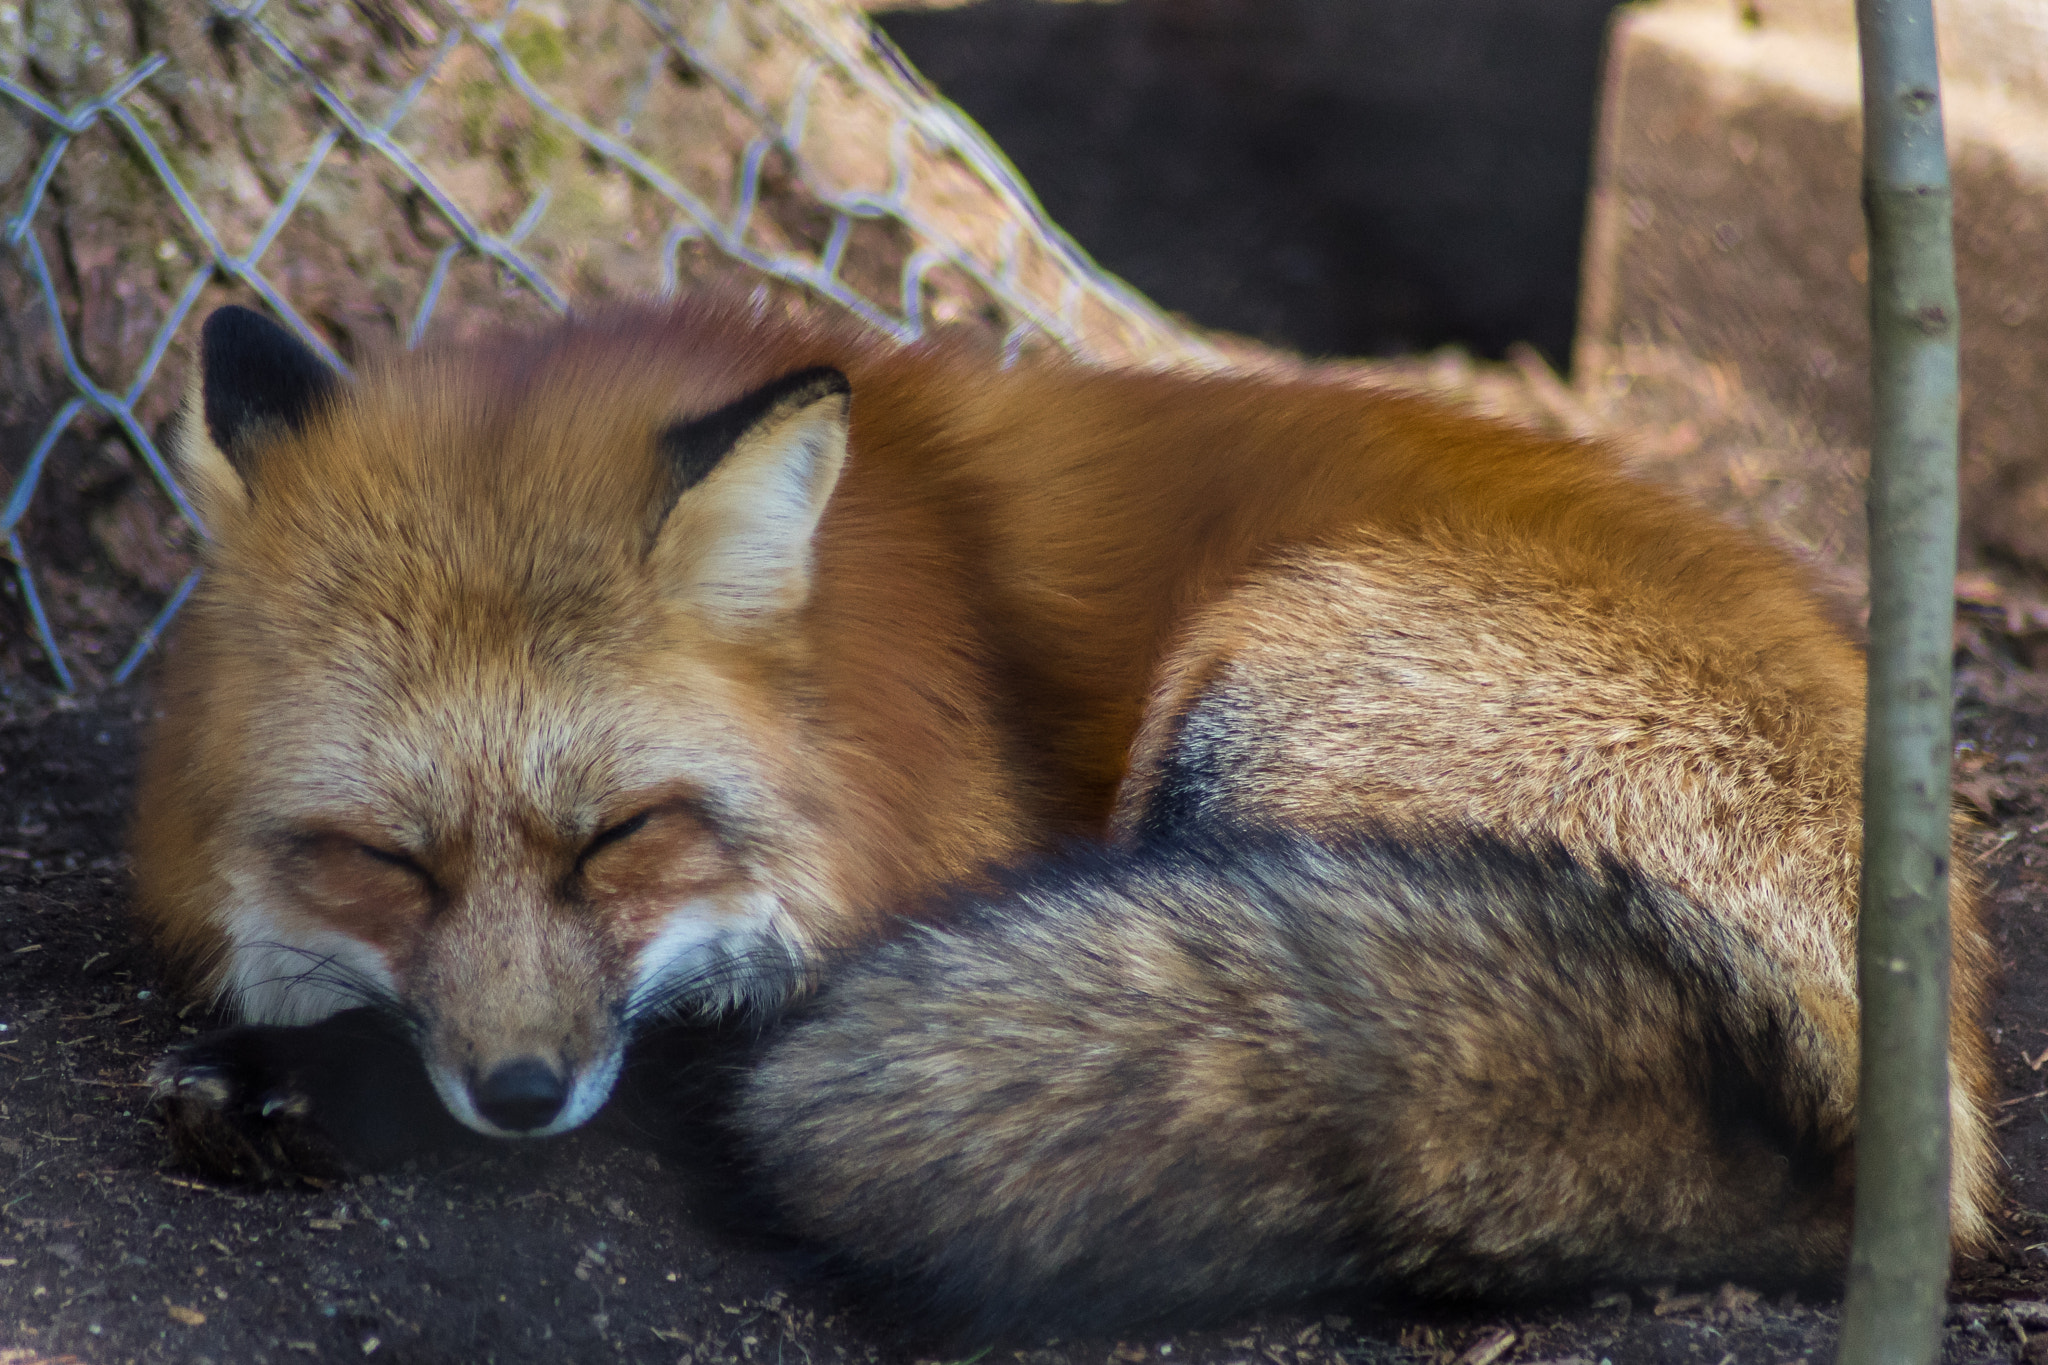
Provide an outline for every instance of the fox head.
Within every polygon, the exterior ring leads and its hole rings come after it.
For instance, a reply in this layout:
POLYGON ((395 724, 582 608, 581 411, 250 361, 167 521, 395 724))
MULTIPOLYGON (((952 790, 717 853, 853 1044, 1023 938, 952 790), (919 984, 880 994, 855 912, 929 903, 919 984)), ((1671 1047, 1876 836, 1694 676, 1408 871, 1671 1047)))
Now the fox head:
POLYGON ((801 618, 813 594, 813 540, 846 458, 850 386, 839 368, 784 363, 737 348, 649 357, 646 339, 567 327, 554 342, 464 356, 426 354, 347 380, 258 313, 227 307, 208 318, 176 458, 211 544, 169 671, 138 822, 137 864, 145 915, 247 1021, 303 1024, 356 1004, 382 1003, 409 1019, 433 1082, 454 1116, 487 1135, 546 1134, 576 1126, 606 1100, 633 1022, 661 1011, 777 1004, 802 982, 825 913, 844 900, 828 820, 815 809, 801 618))

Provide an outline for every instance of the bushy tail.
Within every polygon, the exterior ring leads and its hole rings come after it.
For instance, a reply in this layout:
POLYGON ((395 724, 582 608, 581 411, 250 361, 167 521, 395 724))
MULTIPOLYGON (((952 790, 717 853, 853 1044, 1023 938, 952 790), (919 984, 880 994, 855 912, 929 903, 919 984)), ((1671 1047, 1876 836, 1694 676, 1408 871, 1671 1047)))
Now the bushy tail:
POLYGON ((1610 866, 1476 836, 1330 842, 1254 835, 1079 854, 849 966, 777 1036, 742 1090, 736 1120, 756 1173, 793 1227, 900 1306, 979 1338, 1201 1323, 1339 1292, 1393 1288, 1432 1294, 1532 1295, 1576 1283, 1736 1278, 1751 1282, 1835 1276, 1845 1257, 1851 1180, 1843 1068, 1761 947, 1677 893, 1610 866))

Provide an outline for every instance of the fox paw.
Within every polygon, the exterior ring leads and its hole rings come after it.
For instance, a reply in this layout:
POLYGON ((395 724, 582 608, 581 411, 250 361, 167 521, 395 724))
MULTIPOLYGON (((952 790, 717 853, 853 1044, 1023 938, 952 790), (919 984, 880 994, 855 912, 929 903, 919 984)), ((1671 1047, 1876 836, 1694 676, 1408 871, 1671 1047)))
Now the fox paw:
POLYGON ((245 1025, 210 1034, 171 1050, 153 1072, 156 1108, 181 1159, 210 1174, 256 1183, 332 1179, 392 1166, 413 1157, 484 1142, 452 1118, 432 1085, 405 1019, 388 1011, 368 1007, 349 1010, 310 1025, 245 1025))
POLYGON ((162 1122, 179 1163, 215 1178, 253 1184, 335 1180, 350 1174, 350 1165, 314 1121, 314 1101, 287 1076, 268 1066, 254 1029, 231 1028, 171 1049, 150 1072, 153 1111, 162 1122))

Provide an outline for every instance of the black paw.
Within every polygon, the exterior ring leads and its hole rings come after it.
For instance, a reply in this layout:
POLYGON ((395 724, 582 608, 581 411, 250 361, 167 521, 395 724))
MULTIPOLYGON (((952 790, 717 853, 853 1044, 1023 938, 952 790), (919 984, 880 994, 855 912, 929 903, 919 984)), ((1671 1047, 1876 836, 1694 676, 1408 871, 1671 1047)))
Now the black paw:
POLYGON ((336 1179, 393 1165, 406 1158, 476 1139, 445 1111, 402 1024, 379 1012, 362 1008, 308 1026, 239 1026, 202 1037, 168 1051, 151 1072, 154 1105, 180 1162, 217 1178, 253 1183, 336 1179))
POLYGON ((349 1162, 313 1121, 313 1098, 291 1085, 289 1075, 272 1070, 259 1028, 232 1028, 174 1048, 159 1059, 150 1074, 153 1109, 162 1122, 179 1164, 216 1178, 254 1184, 282 1183, 296 1179, 333 1180, 351 1174, 349 1162))

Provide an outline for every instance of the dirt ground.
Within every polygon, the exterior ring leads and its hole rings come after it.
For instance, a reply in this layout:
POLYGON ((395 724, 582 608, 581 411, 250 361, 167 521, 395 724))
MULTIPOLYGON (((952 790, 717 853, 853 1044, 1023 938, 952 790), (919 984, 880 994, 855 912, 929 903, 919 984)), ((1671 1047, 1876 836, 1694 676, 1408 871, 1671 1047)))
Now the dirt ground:
MULTIPOLYGON (((0 1365, 61 1361, 257 1365, 303 1361, 611 1361, 780 1365, 917 1359, 916 1325, 869 1321, 765 1254, 728 1245, 694 1222, 687 1196, 657 1159, 604 1129, 325 1187, 260 1192, 208 1184, 168 1164, 165 1143, 142 1109, 144 1070, 165 1045, 208 1026, 205 1016, 166 997, 151 959, 127 931, 122 844, 144 698, 131 692, 0 732, 0 1365)), ((2007 1095, 1998 1120, 2012 1172, 2007 1238, 1996 1260, 1959 1266, 1949 1361, 2048 1360, 2048 929, 2037 909, 2048 897, 2048 677, 2027 670, 2021 655, 2033 607, 1985 586, 1960 628, 1959 790, 1982 811, 2006 988, 1992 1018, 2007 1095)), ((1741 1286, 1682 1286, 1661 1295, 1602 1291, 1527 1311, 1447 1312, 1362 1303, 1347 1317, 1265 1319, 1231 1331, 1160 1339, 1052 1343, 1014 1356, 1020 1365, 1091 1361, 1241 1365, 1705 1362, 1789 1362, 1832 1358, 1836 1304, 1758 1295, 1741 1286)))

